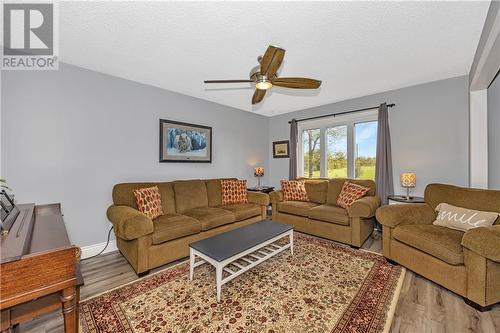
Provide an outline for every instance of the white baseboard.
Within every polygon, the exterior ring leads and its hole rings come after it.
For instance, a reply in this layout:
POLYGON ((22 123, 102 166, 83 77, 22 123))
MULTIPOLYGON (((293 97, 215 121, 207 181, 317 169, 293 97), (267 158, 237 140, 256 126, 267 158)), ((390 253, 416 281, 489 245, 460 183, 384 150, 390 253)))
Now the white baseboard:
MULTIPOLYGON (((81 259, 85 259, 93 256, 98 254, 105 247, 106 243, 107 242, 103 242, 97 244, 81 247, 81 259)), ((111 238, 107 247, 102 254, 104 254, 110 252, 117 251, 116 240, 111 238)))

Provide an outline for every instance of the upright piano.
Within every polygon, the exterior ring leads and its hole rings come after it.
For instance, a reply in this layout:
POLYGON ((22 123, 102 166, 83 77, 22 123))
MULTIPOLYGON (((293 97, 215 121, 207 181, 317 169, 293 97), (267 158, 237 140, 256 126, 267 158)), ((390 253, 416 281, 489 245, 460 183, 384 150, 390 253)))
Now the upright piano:
POLYGON ((9 216, 3 219, 5 228, 2 232, 0 243, 0 308, 1 312, 0 331, 7 332, 24 322, 42 314, 61 309, 64 320, 64 329, 66 333, 78 332, 78 317, 79 287, 84 283, 79 267, 80 249, 70 243, 59 204, 39 205, 29 204, 15 205, 10 209, 9 216))

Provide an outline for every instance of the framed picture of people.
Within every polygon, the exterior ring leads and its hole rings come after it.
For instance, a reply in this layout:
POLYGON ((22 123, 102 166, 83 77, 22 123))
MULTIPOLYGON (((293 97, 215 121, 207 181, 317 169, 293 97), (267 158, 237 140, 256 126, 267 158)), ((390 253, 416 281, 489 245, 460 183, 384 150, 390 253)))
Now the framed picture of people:
POLYGON ((212 159, 212 128, 207 126, 161 119, 159 125, 160 136, 159 162, 188 162, 211 163, 212 159))

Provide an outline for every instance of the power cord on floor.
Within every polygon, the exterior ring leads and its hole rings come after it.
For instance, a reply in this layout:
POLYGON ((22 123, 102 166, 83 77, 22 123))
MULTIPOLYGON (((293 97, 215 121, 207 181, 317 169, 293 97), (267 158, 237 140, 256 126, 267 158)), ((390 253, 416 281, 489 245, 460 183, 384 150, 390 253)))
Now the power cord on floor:
POLYGON ((105 251, 109 244, 111 232, 112 231, 114 227, 112 225, 109 231, 108 230, 107 241, 105 247, 97 254, 87 258, 80 260, 82 261, 97 257, 98 256, 102 254, 105 251))

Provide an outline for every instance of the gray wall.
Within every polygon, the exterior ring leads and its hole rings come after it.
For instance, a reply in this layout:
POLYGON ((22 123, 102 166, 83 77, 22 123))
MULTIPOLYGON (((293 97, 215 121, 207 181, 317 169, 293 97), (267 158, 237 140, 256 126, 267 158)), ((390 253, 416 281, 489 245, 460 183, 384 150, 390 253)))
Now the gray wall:
POLYGON ((61 63, 59 71, 7 71, 2 73, 2 127, 1 131, 2 177, 6 178, 15 192, 19 202, 34 202, 38 204, 57 202, 62 203, 70 239, 75 245, 84 246, 105 241, 108 228, 105 212, 111 201, 111 192, 113 185, 119 182, 138 181, 159 181, 179 179, 223 177, 232 176, 249 180, 251 185, 255 183, 252 166, 261 165, 268 169, 268 120, 264 117, 217 104, 61 63), (213 126, 213 164, 184 163, 158 163, 158 122, 161 118, 213 126))
MULTIPOLYGON (((331 104, 278 116, 272 117, 269 125, 270 141, 285 140, 289 138, 289 128, 288 121, 293 118, 297 119, 311 116, 334 113, 376 105, 384 102, 395 103, 396 107, 390 109, 390 122, 395 193, 403 193, 404 189, 399 186, 399 173, 406 171, 414 171, 417 175, 417 186, 412 192, 418 195, 422 195, 427 184, 433 182, 440 182, 468 186, 468 76, 462 76, 386 92, 331 104)), ((288 159, 273 159, 270 148, 269 163, 270 168, 269 179, 271 184, 278 185, 280 180, 288 177, 288 159)))
POLYGON ((496 78, 487 90, 488 107, 488 187, 492 189, 500 189, 500 79, 498 74, 496 78))
MULTIPOLYGON (((417 175, 417 187, 413 193, 421 195, 427 183, 438 182, 468 185, 468 77, 464 76, 391 91, 269 118, 243 111, 68 65, 62 63, 59 71, 33 71, 3 72, 1 82, 2 102, 1 127, 1 176, 7 178, 19 201, 41 203, 62 202, 71 241, 81 246, 104 242, 108 226, 104 211, 111 202, 111 187, 118 182, 221 177, 231 176, 248 179, 251 184, 255 183, 251 166, 261 165, 266 168, 265 183, 277 186, 288 174, 288 159, 272 159, 271 142, 289 139, 289 119, 339 112, 378 104, 385 101, 397 104, 390 112, 395 186, 396 193, 403 193, 398 181, 400 171, 415 171, 417 175), (203 124, 213 127, 213 164, 175 164, 158 162, 158 118, 203 124)), ((499 116, 497 111, 495 120, 498 125, 499 116)))

